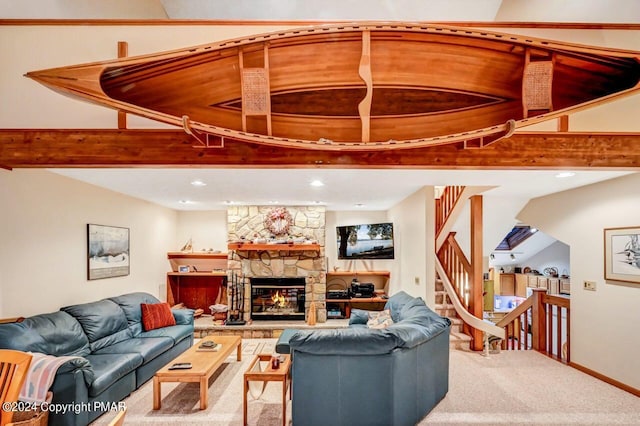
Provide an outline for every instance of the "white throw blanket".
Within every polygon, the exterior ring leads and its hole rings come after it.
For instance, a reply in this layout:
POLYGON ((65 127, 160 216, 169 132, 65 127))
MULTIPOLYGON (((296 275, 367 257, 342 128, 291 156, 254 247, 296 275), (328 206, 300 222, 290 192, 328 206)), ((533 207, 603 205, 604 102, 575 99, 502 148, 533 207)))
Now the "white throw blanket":
POLYGON ((57 371, 59 367, 70 360, 80 358, 76 356, 62 356, 58 357, 39 353, 31 353, 33 357, 28 371, 23 384, 19 398, 22 401, 36 403, 42 403, 46 401, 47 393, 53 382, 57 371))

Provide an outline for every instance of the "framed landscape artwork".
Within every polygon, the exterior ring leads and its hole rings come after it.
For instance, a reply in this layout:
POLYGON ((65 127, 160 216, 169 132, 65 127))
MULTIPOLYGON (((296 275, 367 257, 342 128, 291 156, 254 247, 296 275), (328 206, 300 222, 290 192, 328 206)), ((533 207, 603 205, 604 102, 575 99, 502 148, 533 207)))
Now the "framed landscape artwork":
POLYGON ((89 280, 108 278, 129 275, 130 267, 129 228, 116 227, 92 224, 87 224, 88 248, 88 259, 87 268, 89 280))
POLYGON ((604 229, 605 267, 605 280, 627 282, 640 284, 640 226, 638 227, 614 228, 604 229))

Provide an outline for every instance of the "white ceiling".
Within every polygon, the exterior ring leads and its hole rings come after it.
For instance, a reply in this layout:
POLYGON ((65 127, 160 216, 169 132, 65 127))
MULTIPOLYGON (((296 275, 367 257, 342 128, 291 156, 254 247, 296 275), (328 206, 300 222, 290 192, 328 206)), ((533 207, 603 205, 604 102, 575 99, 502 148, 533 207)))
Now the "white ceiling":
MULTIPOLYGON (((424 185, 480 185, 497 186, 486 195, 528 199, 619 176, 625 172, 579 171, 573 178, 557 179, 553 177, 558 171, 479 171, 299 169, 287 170, 263 169, 75 169, 53 170, 60 174, 178 210, 199 210, 226 209, 225 200, 248 204, 268 204, 271 200, 288 205, 303 205, 318 201, 326 205, 328 210, 386 210, 424 185), (315 179, 321 179, 326 185, 317 189, 308 184, 315 179), (194 188, 189 182, 199 178, 208 185, 194 188), (194 204, 180 204, 178 200, 192 200, 194 204)), ((0 18, 27 19, 181 19, 334 20, 358 19, 431 21, 612 22, 640 23, 640 0, 617 0, 614 8, 609 0, 423 0, 327 0, 320 2, 312 0, 100 0, 4 0, 0 2, 0 18)))
POLYGON ((149 169, 50 169, 56 173, 177 210, 226 210, 225 200, 240 204, 266 205, 273 201, 283 205, 309 205, 318 201, 331 211, 370 210, 387 210, 423 186, 469 185, 476 186, 497 186, 484 194, 492 196, 528 199, 624 175, 630 172, 608 171, 577 171, 575 176, 567 178, 556 178, 557 171, 514 171, 433 170, 291 169, 149 169), (203 187, 194 187, 190 182, 197 179, 207 184, 203 187), (321 187, 314 187, 309 184, 317 178, 325 184, 321 187), (189 200, 194 204, 180 204, 179 200, 189 200))

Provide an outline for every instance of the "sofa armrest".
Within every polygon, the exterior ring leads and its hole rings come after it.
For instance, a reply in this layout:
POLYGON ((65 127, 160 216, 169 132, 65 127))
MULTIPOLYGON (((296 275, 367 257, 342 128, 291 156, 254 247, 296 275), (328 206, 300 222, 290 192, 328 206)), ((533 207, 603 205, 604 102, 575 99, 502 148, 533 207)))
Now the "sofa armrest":
POLYGON ((93 368, 90 363, 86 358, 82 357, 78 357, 70 360, 60 366, 57 371, 55 375, 62 375, 66 373, 77 374, 81 375, 86 385, 89 386, 95 379, 95 374, 93 368))
POLYGON ((177 325, 194 325, 194 310, 190 309, 171 309, 177 325))

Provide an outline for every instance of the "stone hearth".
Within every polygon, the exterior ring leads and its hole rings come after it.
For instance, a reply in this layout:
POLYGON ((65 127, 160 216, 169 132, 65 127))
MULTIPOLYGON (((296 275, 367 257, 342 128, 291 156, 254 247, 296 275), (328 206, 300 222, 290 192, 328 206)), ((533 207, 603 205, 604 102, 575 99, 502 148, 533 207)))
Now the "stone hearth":
MULTIPOLYGON (((263 277, 305 278, 305 318, 307 318, 309 306, 312 300, 315 301, 317 322, 326 322, 326 305, 325 301, 326 285, 325 230, 325 208, 320 206, 285 207, 291 217, 291 223, 286 233, 275 235, 265 226, 265 218, 276 207, 270 206, 234 206, 227 209, 227 218, 228 242, 234 242, 260 240, 267 240, 273 237, 286 240, 305 239, 318 241, 320 251, 268 250, 229 250, 228 267, 230 274, 234 272, 248 278, 263 277)), ((246 284, 245 289, 244 319, 248 321, 251 317, 251 288, 246 284)))

